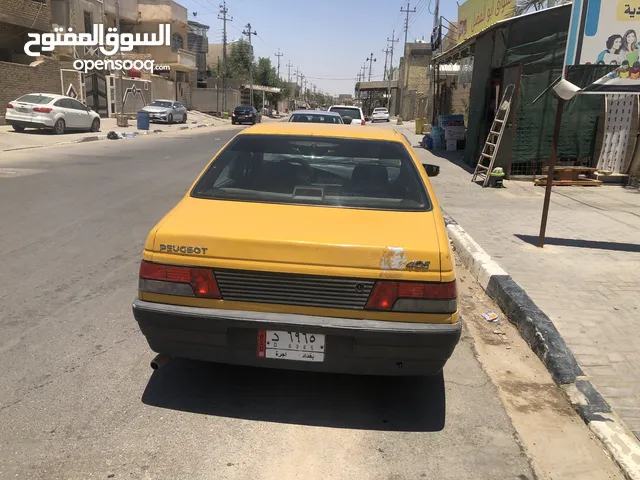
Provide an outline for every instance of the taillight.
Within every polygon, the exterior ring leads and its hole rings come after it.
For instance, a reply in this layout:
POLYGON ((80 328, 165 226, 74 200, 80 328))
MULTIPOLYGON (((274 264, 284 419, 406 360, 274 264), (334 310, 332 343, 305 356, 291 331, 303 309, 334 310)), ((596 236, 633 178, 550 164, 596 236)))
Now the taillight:
POLYGON ((52 110, 52 108, 48 107, 35 107, 34 106, 33 111, 43 113, 50 113, 52 110))
POLYGON ((218 299, 222 298, 214 275, 212 269, 202 268, 197 268, 157 264, 144 261, 140 265, 139 284, 140 291, 151 293, 155 293, 203 298, 218 299))
POLYGON ((385 281, 377 281, 364 309, 386 311, 422 313, 454 313, 457 309, 457 291, 455 282, 440 283, 407 282, 385 281))
POLYGON ((366 123, 364 119, 362 120, 361 121, 361 125, 366 125, 366 123))
POLYGON ((7 109, 10 109, 15 107, 10 103, 7 104, 7 109))

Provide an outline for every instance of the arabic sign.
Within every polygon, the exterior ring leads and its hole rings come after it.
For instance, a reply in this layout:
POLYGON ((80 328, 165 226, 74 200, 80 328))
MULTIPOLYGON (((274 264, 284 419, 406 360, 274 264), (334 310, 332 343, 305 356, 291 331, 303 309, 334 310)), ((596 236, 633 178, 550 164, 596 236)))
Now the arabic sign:
POLYGON ((625 0, 574 0, 567 42, 565 62, 566 66, 581 65, 609 65, 612 69, 610 73, 583 90, 582 93, 640 93, 640 60, 638 38, 640 31, 640 2, 625 0))
POLYGON ((131 52, 135 46, 171 46, 170 24, 160 24, 158 35, 146 33, 130 33, 118 34, 116 28, 108 28, 106 36, 102 24, 93 25, 93 33, 74 33, 72 27, 65 33, 64 28, 54 28, 54 33, 28 33, 29 40, 25 45, 24 50, 27 55, 35 57, 41 55, 42 52, 52 52, 56 46, 99 46, 99 50, 106 56, 111 56, 119 52, 131 52), (39 52, 31 49, 35 46, 41 46, 39 52))
POLYGON ((513 17, 515 13, 516 0, 468 0, 458 7, 458 43, 472 37, 501 20, 513 17))

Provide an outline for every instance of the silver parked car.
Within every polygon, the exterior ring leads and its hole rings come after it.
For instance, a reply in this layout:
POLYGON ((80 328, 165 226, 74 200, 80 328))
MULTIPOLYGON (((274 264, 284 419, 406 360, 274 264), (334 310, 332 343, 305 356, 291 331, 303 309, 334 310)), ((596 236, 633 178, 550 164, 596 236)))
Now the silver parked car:
POLYGON ((187 123, 187 108, 179 102, 170 100, 157 99, 151 102, 150 104, 143 107, 142 111, 150 112, 150 122, 165 122, 170 124, 178 122, 183 123, 187 123))
POLYGON ((84 130, 94 132, 100 131, 100 116, 84 104, 73 98, 67 96, 45 93, 30 93, 8 103, 5 115, 5 120, 7 124, 11 125, 16 132, 23 132, 25 128, 50 129, 57 134, 61 134, 71 130, 84 130))

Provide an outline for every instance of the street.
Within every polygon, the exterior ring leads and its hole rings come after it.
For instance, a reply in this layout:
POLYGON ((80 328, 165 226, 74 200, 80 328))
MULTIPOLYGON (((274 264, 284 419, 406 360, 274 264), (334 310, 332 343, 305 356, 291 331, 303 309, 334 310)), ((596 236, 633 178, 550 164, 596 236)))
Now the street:
POLYGON ((153 356, 131 314, 131 303, 136 294, 140 255, 147 232, 182 196, 211 157, 241 128, 233 127, 114 142, 110 141, 0 154, 1 277, 0 360, 0 478, 201 478, 506 479, 531 480, 535 478, 617 479, 623 477, 553 384, 549 375, 508 323, 484 325, 482 315, 492 304, 461 266, 458 274, 464 319, 469 327, 442 375, 427 379, 398 379, 275 371, 175 360, 153 373, 148 364, 153 356), (496 338, 509 339, 507 351, 496 338))

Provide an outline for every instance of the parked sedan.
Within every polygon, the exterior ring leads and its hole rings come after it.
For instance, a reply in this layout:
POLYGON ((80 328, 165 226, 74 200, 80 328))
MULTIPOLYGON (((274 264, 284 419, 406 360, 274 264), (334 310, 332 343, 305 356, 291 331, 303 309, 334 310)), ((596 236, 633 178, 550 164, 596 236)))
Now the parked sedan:
POLYGON ((233 125, 237 124, 248 123, 252 124, 261 123, 262 115, 258 112, 256 108, 252 106, 237 106, 232 113, 232 123, 233 125))
POLYGON ((51 129, 57 134, 62 134, 70 130, 84 130, 95 132, 100 131, 100 119, 99 114, 77 100, 66 96, 43 93, 30 93, 8 103, 5 118, 6 123, 12 126, 16 132, 22 132, 26 128, 51 129))
POLYGON ((276 122, 250 128, 241 132, 216 155, 181 201, 148 233, 139 273, 138 297, 133 304, 133 314, 151 349, 162 355, 151 364, 156 368, 172 357, 272 368, 382 375, 430 375, 440 373, 459 340, 462 326, 457 303, 455 268, 443 218, 429 176, 438 175, 438 166, 422 165, 404 136, 390 129, 357 129, 346 125, 276 122))
POLYGON ((374 109, 372 113, 371 122, 374 123, 377 121, 383 121, 388 122, 390 121, 389 112, 387 108, 383 107, 379 107, 374 109))
POLYGON ((176 122, 185 123, 187 122, 187 108, 179 102, 168 100, 153 100, 149 105, 143 107, 142 111, 150 112, 150 121, 163 122, 171 124, 176 122))

